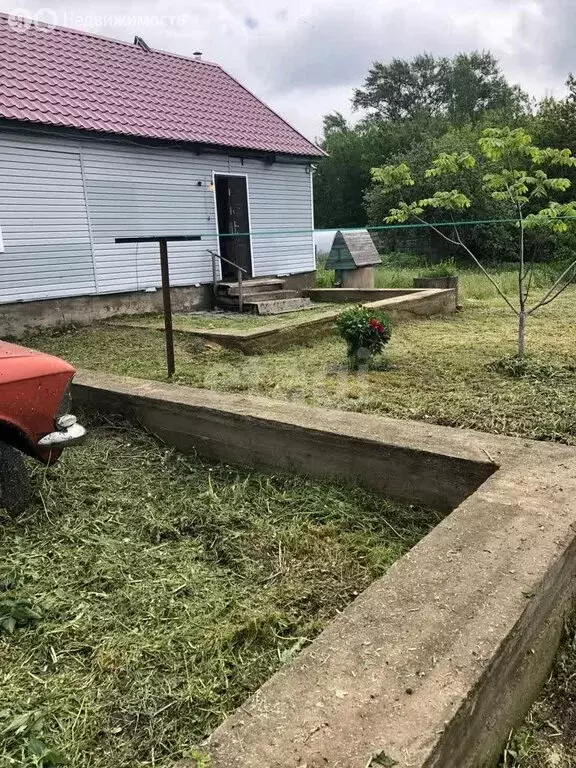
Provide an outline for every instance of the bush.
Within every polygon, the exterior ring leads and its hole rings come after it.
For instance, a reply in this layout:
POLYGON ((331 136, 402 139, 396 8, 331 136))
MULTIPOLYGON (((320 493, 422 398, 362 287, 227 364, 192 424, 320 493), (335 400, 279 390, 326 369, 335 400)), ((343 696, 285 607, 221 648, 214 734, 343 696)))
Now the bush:
POLYGON ((432 278, 449 277, 453 277, 457 276, 457 270, 455 264, 454 259, 446 260, 439 263, 430 265, 423 270, 419 272, 419 277, 428 277, 432 278))
POLYGON ((350 308, 340 313, 336 321, 336 327, 342 338, 346 341, 349 366, 351 370, 358 370, 361 364, 367 365, 373 355, 380 353, 391 337, 391 326, 389 318, 385 313, 358 306, 350 308))
POLYGON ((423 254, 415 253, 393 252, 395 251, 383 254, 382 259, 383 264, 387 266, 399 268, 419 268, 426 265, 426 259, 423 254))

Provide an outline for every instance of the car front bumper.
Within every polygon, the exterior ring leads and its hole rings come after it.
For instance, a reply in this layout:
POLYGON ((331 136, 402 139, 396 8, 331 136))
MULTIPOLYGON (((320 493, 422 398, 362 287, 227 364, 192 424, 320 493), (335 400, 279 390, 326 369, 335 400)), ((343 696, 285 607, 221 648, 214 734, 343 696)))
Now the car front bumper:
POLYGON ((39 448, 44 449, 56 448, 59 449, 82 442, 86 435, 86 429, 78 423, 74 423, 65 429, 51 433, 42 438, 38 443, 39 448))

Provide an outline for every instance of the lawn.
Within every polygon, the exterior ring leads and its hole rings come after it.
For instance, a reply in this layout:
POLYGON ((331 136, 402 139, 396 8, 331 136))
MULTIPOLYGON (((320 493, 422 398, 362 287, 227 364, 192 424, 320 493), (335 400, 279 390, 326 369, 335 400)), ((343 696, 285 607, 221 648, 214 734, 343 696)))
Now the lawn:
MULTIPOLYGON (((256 315, 248 313, 214 312, 174 313, 173 318, 174 328, 182 330, 230 330, 239 331, 265 328, 288 327, 309 320, 316 319, 332 312, 336 309, 342 309, 341 305, 329 303, 315 303, 311 308, 275 315, 256 315)), ((109 325, 126 325, 160 329, 164 329, 164 320, 163 315, 134 315, 120 317, 110 321, 109 325)))
MULTIPOLYGON (((515 318, 497 299, 465 299, 463 310, 455 315, 397 325, 383 359, 383 369, 353 375, 346 372, 344 343, 334 335, 320 339, 312 345, 247 357, 238 352, 208 348, 199 340, 183 334, 176 334, 177 383, 232 392, 248 392, 276 398, 304 401, 313 405, 380 414, 530 438, 576 443, 576 285, 528 321, 527 345, 531 360, 525 376, 513 377, 493 367, 494 361, 515 352, 516 335, 515 318)), ((158 331, 97 325, 67 332, 29 336, 24 343, 62 356, 81 367, 159 380, 165 380, 164 338, 158 331)))
POLYGON ((289 658, 307 645, 323 626, 439 521, 439 515, 420 507, 392 503, 361 489, 320 483, 287 474, 271 476, 207 463, 174 451, 126 424, 92 424, 86 445, 67 451, 58 467, 35 469, 36 498, 30 510, 18 521, 0 516, 2 551, 0 570, 0 766, 52 768, 58 754, 73 768, 168 768, 176 760, 191 756, 206 735, 289 658))

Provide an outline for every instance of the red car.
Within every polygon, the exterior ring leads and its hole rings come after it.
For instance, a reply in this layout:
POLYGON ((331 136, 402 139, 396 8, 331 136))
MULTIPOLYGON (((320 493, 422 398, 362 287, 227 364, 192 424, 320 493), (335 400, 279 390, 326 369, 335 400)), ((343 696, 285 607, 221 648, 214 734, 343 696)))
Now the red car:
POLYGON ((0 508, 5 508, 10 514, 16 514, 24 509, 29 499, 31 489, 27 470, 22 454, 26 454, 45 464, 52 464, 57 461, 65 447, 80 442, 87 432, 70 412, 71 404, 70 384, 76 371, 70 364, 58 358, 9 343, 0 341, 0 508))

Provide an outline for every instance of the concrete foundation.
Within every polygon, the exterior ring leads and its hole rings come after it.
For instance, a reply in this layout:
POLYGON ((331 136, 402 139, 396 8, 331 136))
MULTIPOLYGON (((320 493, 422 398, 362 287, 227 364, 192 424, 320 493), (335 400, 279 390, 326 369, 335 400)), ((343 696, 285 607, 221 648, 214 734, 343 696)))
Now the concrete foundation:
MULTIPOLYGON (((137 292, 52 299, 40 301, 0 304, 0 338, 18 338, 31 331, 46 328, 65 327, 71 325, 88 325, 97 320, 103 320, 120 315, 133 315, 151 313, 161 313, 163 309, 162 291, 149 292, 137 292)), ((173 311, 196 311, 210 309, 212 305, 212 286, 204 285, 196 287, 178 287, 171 289, 173 311)))
POLYGON ((299 291, 314 287, 316 283, 316 270, 304 273, 300 273, 284 276, 280 276, 284 284, 284 288, 287 290, 295 290, 299 291))
POLYGON ((421 277, 412 279, 414 288, 422 288, 426 289, 435 288, 439 288, 454 289, 456 293, 456 299, 458 304, 459 280, 458 276, 452 276, 448 277, 421 277))
POLYGON ((391 764, 403 768, 481 768, 494 765, 511 728, 521 720, 546 677, 557 646, 564 617, 573 604, 576 573, 576 449, 430 425, 320 409, 256 397, 232 395, 97 374, 80 373, 73 394, 84 407, 132 416, 170 445, 220 460, 358 482, 392 497, 423 502, 446 510, 458 506, 444 521, 340 614, 306 650, 286 665, 213 734, 207 747, 213 768, 361 768, 391 764))
MULTIPOLYGON (((326 313, 319 317, 308 319, 304 311, 300 321, 283 327, 280 317, 277 325, 246 330, 230 329, 191 329, 184 323, 180 323, 178 317, 174 317, 174 329, 179 332, 216 342, 228 348, 238 350, 248 355, 263 353, 267 351, 285 349, 295 345, 312 342, 332 332, 339 311, 331 311, 327 309, 326 313)), ((334 289, 323 289, 319 293, 329 296, 332 290, 342 291, 349 301, 360 302, 368 298, 378 297, 376 301, 365 301, 364 306, 381 309, 387 313, 394 322, 456 312, 455 292, 434 290, 426 291, 374 291, 334 289)), ((114 324, 140 328, 141 326, 128 320, 121 320, 114 324)), ((316 294, 316 291, 308 290, 306 294, 316 294)), ((330 301, 330 297, 321 300, 330 301)), ((163 329, 159 323, 158 330, 163 329)))
POLYGON ((401 296, 422 295, 422 289, 389 289, 373 288, 369 289, 363 288, 312 288, 303 291, 303 295, 315 302, 346 303, 352 303, 375 302, 390 298, 395 298, 401 296))

